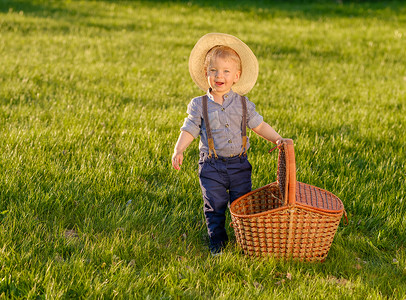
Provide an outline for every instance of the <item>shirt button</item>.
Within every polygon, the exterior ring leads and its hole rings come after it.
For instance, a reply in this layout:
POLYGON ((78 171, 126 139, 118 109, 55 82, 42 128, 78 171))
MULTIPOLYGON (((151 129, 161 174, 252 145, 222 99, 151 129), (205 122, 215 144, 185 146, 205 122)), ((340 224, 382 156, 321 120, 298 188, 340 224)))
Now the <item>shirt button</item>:
POLYGON ((228 140, 228 143, 232 143, 232 140, 228 140))
POLYGON ((221 111, 225 111, 225 108, 223 107, 222 106, 221 111))
POLYGON ((229 124, 225 124, 225 127, 228 128, 229 126, 229 124))

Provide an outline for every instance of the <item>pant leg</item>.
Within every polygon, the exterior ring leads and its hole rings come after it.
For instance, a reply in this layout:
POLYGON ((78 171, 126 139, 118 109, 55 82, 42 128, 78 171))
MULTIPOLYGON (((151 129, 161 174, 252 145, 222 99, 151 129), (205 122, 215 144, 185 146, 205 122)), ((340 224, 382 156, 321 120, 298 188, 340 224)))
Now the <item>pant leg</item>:
POLYGON ((204 202, 204 213, 211 245, 223 245, 228 239, 225 228, 225 214, 230 198, 227 191, 228 187, 227 179, 224 173, 225 168, 220 162, 213 159, 199 160, 199 176, 204 202))
POLYGON ((229 195, 230 193, 230 204, 235 200, 240 197, 251 191, 252 187, 251 175, 252 171, 252 167, 248 160, 246 156, 241 158, 239 164, 230 164, 227 168, 230 180, 229 195))

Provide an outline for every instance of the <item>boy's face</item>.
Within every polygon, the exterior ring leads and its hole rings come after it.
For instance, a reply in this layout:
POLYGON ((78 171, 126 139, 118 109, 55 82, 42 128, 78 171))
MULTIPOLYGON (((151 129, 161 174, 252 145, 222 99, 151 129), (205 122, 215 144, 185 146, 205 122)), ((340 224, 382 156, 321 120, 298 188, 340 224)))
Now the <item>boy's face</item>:
POLYGON ((222 96, 229 92, 234 83, 238 82, 241 73, 238 69, 238 65, 234 60, 220 57, 213 57, 206 71, 206 75, 208 79, 208 82, 212 90, 212 94, 216 94, 222 96))

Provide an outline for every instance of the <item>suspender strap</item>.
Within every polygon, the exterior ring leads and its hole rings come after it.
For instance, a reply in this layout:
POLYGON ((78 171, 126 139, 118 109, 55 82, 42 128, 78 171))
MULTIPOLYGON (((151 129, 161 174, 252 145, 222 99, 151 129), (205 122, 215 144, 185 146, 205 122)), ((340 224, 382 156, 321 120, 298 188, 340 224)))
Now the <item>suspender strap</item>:
POLYGON ((245 99, 245 97, 241 96, 240 97, 242 105, 242 147, 241 151, 239 155, 241 158, 241 155, 246 155, 247 147, 247 136, 246 132, 247 120, 247 105, 245 99))
MULTIPOLYGON (((212 156, 212 151, 214 154, 216 159, 217 158, 218 158, 216 151, 214 147, 214 142, 209 122, 208 113, 208 99, 207 95, 204 95, 202 101, 203 117, 206 127, 207 137, 208 139, 209 153, 208 157, 211 158, 212 156)), ((242 147, 241 151, 239 155, 241 158, 241 155, 246 155, 247 147, 247 136, 246 132, 247 120, 247 107, 245 97, 241 96, 240 97, 242 105, 242 147)))
POLYGON ((214 147, 214 143, 210 126, 209 122, 208 113, 208 99, 207 95, 204 95, 202 100, 203 102, 203 118, 206 126, 206 130, 208 139, 209 153, 208 157, 211 158, 212 156, 212 151, 214 154, 216 159, 217 158, 218 158, 214 147))

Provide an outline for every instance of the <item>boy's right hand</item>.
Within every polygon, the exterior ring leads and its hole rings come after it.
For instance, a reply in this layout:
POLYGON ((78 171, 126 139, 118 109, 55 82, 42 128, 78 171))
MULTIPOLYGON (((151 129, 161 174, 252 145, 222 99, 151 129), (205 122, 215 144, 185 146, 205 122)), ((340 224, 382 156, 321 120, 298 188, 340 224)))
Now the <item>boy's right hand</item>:
POLYGON ((181 133, 176 144, 174 149, 174 153, 172 157, 172 165, 176 170, 180 170, 180 165, 182 165, 183 161, 183 153, 193 140, 194 138, 189 132, 185 131, 181 131, 181 133))
POLYGON ((176 170, 180 170, 180 166, 182 165, 183 161, 183 153, 174 153, 172 157, 172 165, 176 170))

